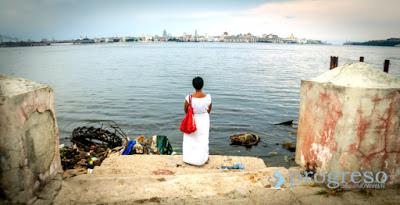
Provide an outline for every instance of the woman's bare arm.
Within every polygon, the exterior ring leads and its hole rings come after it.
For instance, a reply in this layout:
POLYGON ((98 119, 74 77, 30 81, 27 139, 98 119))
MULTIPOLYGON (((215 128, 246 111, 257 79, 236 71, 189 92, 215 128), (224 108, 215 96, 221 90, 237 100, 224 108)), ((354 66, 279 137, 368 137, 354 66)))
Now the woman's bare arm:
POLYGON ((187 113, 188 109, 188 103, 185 99, 184 106, 184 112, 187 113))
POLYGON ((210 113, 212 109, 212 103, 211 103, 208 108, 208 113, 210 113))

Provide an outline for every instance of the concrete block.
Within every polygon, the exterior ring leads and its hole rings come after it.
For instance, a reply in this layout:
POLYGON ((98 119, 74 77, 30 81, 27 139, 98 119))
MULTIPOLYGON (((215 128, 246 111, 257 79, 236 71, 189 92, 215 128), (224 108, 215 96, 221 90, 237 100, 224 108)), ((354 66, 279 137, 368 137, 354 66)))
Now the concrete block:
POLYGON ((20 78, 0 75, 0 185, 4 199, 12 203, 30 203, 36 198, 38 193, 48 184, 54 179, 61 180, 60 176, 62 171, 59 153, 59 132, 56 121, 54 97, 52 89, 49 86, 20 78))
POLYGON ((335 171, 370 171, 374 172, 383 171, 389 175, 389 183, 400 183, 400 79, 361 63, 336 68, 323 76, 327 80, 321 82, 321 78, 301 82, 301 98, 297 139, 296 162, 304 167, 315 168, 320 171, 330 172, 335 171), (331 79, 326 77, 330 75, 331 79))

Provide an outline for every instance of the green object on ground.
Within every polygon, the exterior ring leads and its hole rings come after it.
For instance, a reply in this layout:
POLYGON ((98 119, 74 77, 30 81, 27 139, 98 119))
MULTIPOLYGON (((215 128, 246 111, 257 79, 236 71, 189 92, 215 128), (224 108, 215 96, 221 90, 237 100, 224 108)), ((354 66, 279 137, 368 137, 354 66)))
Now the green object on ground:
POLYGON ((173 151, 172 145, 170 143, 167 137, 168 136, 158 135, 157 136, 157 148, 160 154, 171 155, 173 151))

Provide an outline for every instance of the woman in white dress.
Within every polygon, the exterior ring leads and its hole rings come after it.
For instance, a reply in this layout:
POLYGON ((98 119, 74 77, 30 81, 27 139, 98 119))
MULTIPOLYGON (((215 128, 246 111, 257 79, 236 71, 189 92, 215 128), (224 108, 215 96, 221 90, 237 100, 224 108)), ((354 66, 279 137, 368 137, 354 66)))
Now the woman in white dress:
MULTIPOLYGON (((184 133, 183 140, 183 161, 188 164, 200 166, 204 164, 208 161, 209 149, 209 135, 210 121, 209 114, 212 108, 211 96, 202 92, 202 90, 204 83, 203 79, 200 77, 195 77, 192 82, 195 91, 192 95, 192 105, 196 127, 196 131, 190 134, 184 133)), ((185 113, 187 112, 189 103, 189 95, 185 97, 184 109, 185 113)))

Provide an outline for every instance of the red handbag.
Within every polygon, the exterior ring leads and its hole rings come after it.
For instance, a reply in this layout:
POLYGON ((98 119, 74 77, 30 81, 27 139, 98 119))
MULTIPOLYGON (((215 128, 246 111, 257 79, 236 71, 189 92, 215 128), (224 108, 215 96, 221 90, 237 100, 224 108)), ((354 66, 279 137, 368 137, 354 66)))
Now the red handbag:
POLYGON ((190 94, 189 99, 189 103, 188 107, 187 112, 180 126, 180 131, 184 132, 182 133, 190 134, 196 131, 196 126, 195 121, 193 115, 192 101, 192 97, 190 94))

